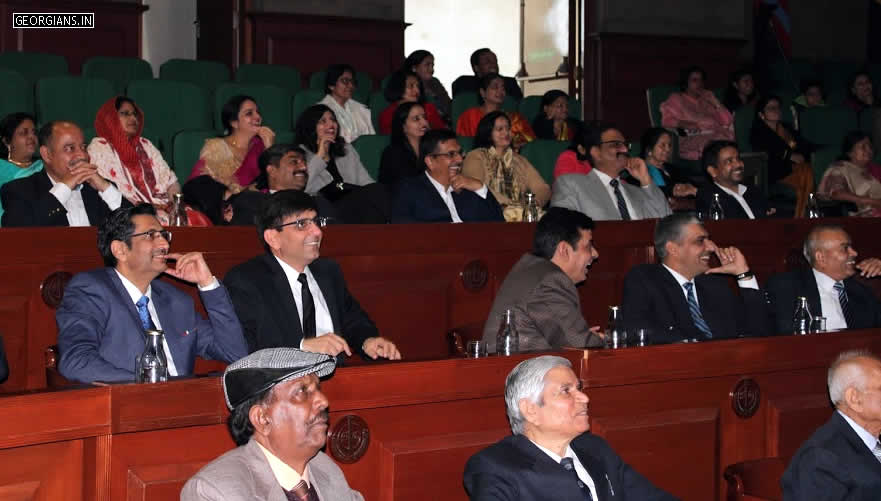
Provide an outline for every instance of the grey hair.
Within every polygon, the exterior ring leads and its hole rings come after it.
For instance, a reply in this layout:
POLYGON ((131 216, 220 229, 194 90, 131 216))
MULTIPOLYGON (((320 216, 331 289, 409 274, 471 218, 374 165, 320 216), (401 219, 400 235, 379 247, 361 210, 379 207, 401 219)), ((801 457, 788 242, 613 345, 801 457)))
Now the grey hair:
POLYGON ((654 233, 654 245, 656 256, 662 260, 667 257, 666 244, 671 241, 677 242, 681 241, 686 226, 694 223, 701 224, 700 220, 692 213, 680 213, 667 216, 659 220, 656 225, 654 233))
POLYGON ((557 367, 573 368, 571 362, 564 358, 557 356, 541 356, 526 360, 518 364, 507 376, 505 386, 505 393, 506 411, 513 434, 522 435, 524 426, 524 419, 519 407, 520 400, 525 399, 530 402, 542 405, 541 395, 545 386, 545 377, 550 370, 557 367))
POLYGON ((860 364, 854 363, 855 359, 862 358, 867 358, 875 361, 881 363, 881 359, 869 351, 864 349, 859 349, 855 350, 850 350, 840 353, 828 370, 827 381, 830 400, 837 406, 844 398, 845 391, 852 386, 860 391, 865 391, 867 375, 860 364))
POLYGON ((815 263, 815 252, 822 246, 823 242, 818 238, 820 233, 827 231, 841 231, 846 232, 842 226, 837 224, 820 224, 813 227, 805 238, 803 246, 803 255, 812 267, 815 263))

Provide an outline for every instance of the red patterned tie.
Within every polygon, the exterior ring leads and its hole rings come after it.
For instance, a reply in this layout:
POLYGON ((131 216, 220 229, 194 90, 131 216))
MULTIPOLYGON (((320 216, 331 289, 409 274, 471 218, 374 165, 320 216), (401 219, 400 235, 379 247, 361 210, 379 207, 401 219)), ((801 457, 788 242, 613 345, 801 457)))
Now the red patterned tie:
POLYGON ((319 498, 313 486, 307 484, 305 480, 301 480, 298 484, 293 487, 291 491, 285 491, 288 501, 319 501, 319 498))

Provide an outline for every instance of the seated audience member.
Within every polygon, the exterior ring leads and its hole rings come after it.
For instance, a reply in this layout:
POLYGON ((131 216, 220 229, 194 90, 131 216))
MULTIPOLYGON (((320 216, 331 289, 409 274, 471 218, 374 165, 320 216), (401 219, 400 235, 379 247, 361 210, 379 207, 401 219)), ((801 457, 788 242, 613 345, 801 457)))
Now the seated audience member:
POLYGON ((483 339, 491 352, 495 350, 497 332, 506 310, 511 308, 520 338, 519 347, 521 351, 556 349, 564 347, 594 347, 604 345, 597 328, 591 329, 583 316, 576 286, 586 280, 590 266, 599 254, 593 242, 593 221, 583 214, 569 209, 551 207, 536 225, 532 251, 524 254, 509 272, 496 295, 484 328, 483 339))
POLYGON ((327 441, 329 401, 320 388, 320 379, 331 374, 335 368, 333 358, 289 348, 275 348, 254 353, 228 366, 223 375, 223 387, 226 404, 231 411, 228 427, 234 441, 238 446, 205 466, 185 484, 180 496, 181 501, 224 501, 281 500, 316 501, 320 500, 363 501, 362 495, 349 487, 343 473, 333 460, 321 451, 327 441))
POLYGON ((479 180, 488 187, 498 203, 502 206, 505 221, 521 221, 527 191, 534 194, 537 207, 543 208, 550 199, 551 189, 527 159, 514 151, 511 144, 512 140, 510 121, 504 112, 496 111, 485 115, 480 121, 474 143, 474 149, 465 158, 462 170, 463 175, 479 180))
POLYGON ((542 95, 540 112, 533 121, 532 126, 537 138, 564 141, 571 141, 579 134, 582 124, 579 120, 569 117, 568 110, 569 97, 565 92, 558 90, 551 90, 542 95))
POLYGON ((444 120, 449 121, 451 114, 451 99, 444 87, 438 79, 434 77, 434 70, 435 58, 429 51, 423 50, 416 50, 407 57, 404 64, 403 69, 411 71, 417 75, 421 80, 424 88, 424 97, 433 101, 444 120))
POLYGON ((639 158, 631 158, 628 154, 629 146, 620 131, 610 125, 601 125, 592 129, 587 140, 587 148, 593 168, 587 175, 564 175, 555 180, 551 202, 552 206, 569 208, 583 213, 595 220, 632 220, 664 217, 672 212, 663 192, 654 184, 644 161, 639 158), (640 185, 634 186, 621 179, 620 174, 626 170, 640 185))
POLYGON ((465 465, 464 484, 471 500, 515 501, 606 500, 619 499, 647 501, 671 501, 677 498, 659 489, 617 455, 603 438, 589 433, 588 396, 581 390, 581 383, 567 359, 555 356, 539 356, 519 363, 508 375, 505 384, 505 404, 512 435, 473 455, 465 465))
POLYGON ((827 422, 815 431, 811 437, 803 443, 791 460, 781 479, 784 500, 792 501, 842 500, 875 501, 881 492, 881 446, 878 439, 881 426, 881 360, 869 351, 855 350, 841 353, 829 368, 827 381, 829 398, 836 408, 827 422))
POLYGON ((343 358, 343 353, 351 357, 353 349, 367 359, 386 358, 394 360, 402 358, 394 343, 379 336, 376 327, 348 290, 339 265, 331 259, 319 258, 323 227, 327 221, 318 215, 314 199, 301 191, 283 190, 271 195, 261 208, 257 221, 257 231, 266 252, 231 269, 226 275, 224 281, 228 288, 251 352, 272 347, 296 347, 303 350, 343 358))
POLYGON ((589 146, 590 138, 593 132, 593 127, 589 127, 585 125, 572 140, 568 148, 559 155, 555 163, 553 175, 555 180, 559 177, 568 174, 588 174, 592 168, 590 161, 589 146))
POLYGON ((453 132, 446 129, 428 131, 423 137, 420 143, 421 162, 425 167, 424 175, 406 178, 399 183, 394 199, 391 218, 393 223, 442 222, 469 222, 504 221, 501 208, 488 188, 480 181, 460 173, 462 162, 462 150, 453 132))
POLYGON ((842 153, 838 160, 829 166, 819 183, 818 194, 821 198, 854 203, 857 207, 857 211, 850 214, 857 216, 881 216, 881 167, 872 161, 874 152, 870 138, 867 134, 861 131, 853 131, 848 133, 843 142, 842 153))
POLYGON ((782 111, 780 98, 773 96, 768 96, 759 100, 756 106, 756 113, 751 130, 750 141, 754 151, 767 153, 768 159, 767 177, 769 183, 782 183, 794 188, 796 195, 795 217, 804 217, 808 199, 814 187, 813 169, 809 161, 812 149, 811 145, 805 141, 787 124, 781 121, 782 111))
POLYGON ((681 92, 674 93, 660 105, 663 127, 680 129, 679 148, 680 157, 690 160, 698 160, 705 145, 712 140, 734 140, 733 118, 730 112, 722 105, 711 91, 704 88, 706 73, 702 68, 695 66, 684 69, 680 82, 681 92))
POLYGON ((381 134, 390 134, 395 110, 400 105, 407 102, 415 102, 421 104, 431 128, 447 128, 448 126, 441 117, 434 104, 425 100, 423 87, 421 79, 414 73, 407 71, 400 70, 391 75, 384 91, 384 97, 390 103, 382 112, 379 117, 381 134))
POLYGON ((726 108, 733 114, 743 106, 754 105, 759 97, 755 87, 755 83, 754 74, 751 68, 740 68, 729 75, 728 87, 726 89, 724 103, 726 108))
POLYGON ((2 226, 95 226, 101 223, 108 214, 122 205, 130 205, 114 185, 98 173, 98 168, 92 164, 84 142, 82 130, 75 123, 64 121, 51 121, 42 126, 39 131, 40 153, 44 166, 43 170, 5 184, 0 189, 0 199, 3 207, 2 226))
POLYGON ((305 191, 310 194, 319 193, 332 203, 343 222, 350 223, 386 223, 389 218, 388 196, 383 185, 376 184, 363 165, 357 152, 341 134, 339 124, 333 111, 327 105, 317 104, 306 109, 297 121, 295 143, 305 150, 308 169, 308 180, 305 191))
POLYGON ((818 79, 803 79, 800 85, 801 94, 793 100, 791 108, 795 121, 794 126, 795 130, 799 130, 799 122, 800 114, 809 108, 822 107, 826 106, 822 82, 818 79))
MULTIPOLYGON (((260 173, 255 181, 257 190, 249 190, 241 193, 231 199, 232 211, 230 225, 255 225, 261 204, 265 202, 271 194, 283 190, 304 191, 308 178, 308 171, 305 159, 305 153, 302 148, 288 144, 276 144, 263 151, 258 159, 258 165, 260 173)), ((336 212, 332 204, 319 194, 314 195, 318 212, 323 217, 328 217, 331 222, 336 216, 336 212)))
MULTIPOLYGON (((470 108, 461 114, 456 125, 456 133, 461 136, 476 136, 479 121, 487 114, 496 111, 501 111, 506 95, 506 91, 504 87, 502 77, 495 73, 489 73, 482 78, 479 96, 480 106, 470 108)), ((517 111, 507 111, 506 113, 511 122, 514 148, 518 150, 523 145, 535 139, 535 134, 525 117, 517 111)))
POLYGON ((850 237, 841 226, 829 224, 821 224, 813 228, 804 240, 803 253, 811 267, 777 274, 769 278, 766 288, 775 313, 777 332, 793 332, 792 324, 797 298, 806 297, 812 315, 826 317, 826 329, 869 328, 881 327, 881 303, 871 289, 857 280, 857 274, 863 277, 875 277, 881 274, 881 259, 869 258, 857 262, 857 252, 853 247, 850 237))
MULTIPOLYGON (((37 153, 38 143, 34 117, 29 114, 21 112, 16 112, 8 115, 0 121, 0 187, 11 181, 29 176, 43 169, 43 163, 41 159, 34 157, 37 153)), ((0 221, 2 221, 3 207, 0 203, 0 221)))
POLYGON ((323 104, 332 110, 339 125, 340 135, 350 144, 361 135, 370 134, 376 134, 372 121, 371 113, 368 107, 352 98, 357 82, 355 77, 356 73, 353 67, 347 64, 334 64, 327 68, 325 76, 325 97, 317 104, 323 104))
POLYGON ((168 211, 171 207, 174 195, 181 192, 181 187, 174 172, 165 161, 160 153, 149 140, 141 136, 144 126, 143 113, 133 100, 124 96, 116 96, 106 101, 98 111, 94 124, 97 135, 89 144, 88 152, 100 175, 114 183, 126 199, 133 204, 148 203, 156 207, 159 220, 164 225, 168 225, 170 221, 168 211))
POLYGON ((134 380, 135 358, 144 351, 144 330, 158 328, 165 333, 164 351, 167 359, 169 376, 191 375, 196 357, 232 362, 248 353, 240 325, 226 290, 212 274, 201 253, 169 253, 171 233, 163 229, 156 216, 155 208, 150 203, 114 210, 98 229, 98 247, 107 267, 76 274, 65 289, 62 301, 56 313, 60 358, 58 369, 65 378, 81 382, 134 380), (163 273, 198 286, 208 320, 198 313, 190 296, 158 278, 163 273), (170 258, 176 261, 175 268, 169 268, 166 263, 170 258))
POLYGON ((224 129, 224 137, 207 139, 200 153, 200 159, 195 165, 188 180, 184 186, 185 199, 191 204, 209 217, 214 224, 222 224, 224 207, 228 205, 228 198, 250 188, 259 171, 257 164, 257 160, 263 151, 274 144, 275 132, 263 125, 256 101, 251 97, 243 95, 236 95, 227 100, 221 111, 221 119, 224 129))
POLYGON ((673 138, 671 132, 666 129, 658 127, 654 127, 646 130, 641 139, 641 149, 640 157, 644 159, 653 181, 664 193, 668 197, 688 197, 697 195, 697 189, 686 176, 679 172, 677 168, 670 163, 673 149, 672 144, 673 138))
POLYGON ((853 74, 849 80, 848 95, 845 101, 845 105, 857 112, 861 112, 865 109, 873 107, 877 102, 874 93, 871 75, 867 72, 862 70, 853 74))
POLYGON ((429 129, 429 124, 423 106, 416 102, 406 102, 397 107, 393 117, 390 143, 383 151, 380 164, 379 176, 379 182, 394 188, 402 179, 422 175, 426 168, 420 161, 419 145, 422 138, 429 129))
POLYGON ((768 331, 768 310, 763 292, 758 289, 758 284, 743 254, 735 247, 722 248, 716 246, 699 220, 688 214, 674 214, 658 221, 654 234, 655 252, 663 264, 648 264, 638 265, 630 270, 624 279, 621 312, 627 329, 647 328, 662 340, 717 339, 765 335, 768 331), (740 292, 739 298, 732 290, 726 278, 718 275, 732 275, 736 277, 740 292), (719 259, 721 266, 710 269, 709 260, 714 253, 719 259))
POLYGON ((725 219, 752 219, 763 218, 775 212, 769 207, 768 202, 760 191, 756 188, 742 184, 744 173, 744 164, 740 158, 736 143, 729 141, 713 141, 705 147, 701 161, 702 167, 711 181, 701 186, 697 191, 696 209, 708 215, 714 200, 714 195, 718 195, 725 219))
MULTIPOLYGON (((454 97, 463 92, 477 92, 481 85, 480 81, 486 75, 492 73, 499 74, 499 68, 496 54, 487 48, 482 48, 473 52, 470 58, 470 62, 474 75, 462 75, 455 80, 452 85, 452 93, 454 97)), ((512 96, 519 100, 523 98, 522 90, 514 78, 508 77, 500 77, 504 79, 504 88, 507 94, 512 96)))

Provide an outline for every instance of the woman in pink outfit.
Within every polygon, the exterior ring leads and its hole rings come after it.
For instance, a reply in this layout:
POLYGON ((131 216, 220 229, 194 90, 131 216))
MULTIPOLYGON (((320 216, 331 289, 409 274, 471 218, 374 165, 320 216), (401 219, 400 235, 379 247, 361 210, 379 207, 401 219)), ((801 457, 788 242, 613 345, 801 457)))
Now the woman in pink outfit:
POLYGON ((682 91, 673 94, 661 104, 662 124, 665 128, 679 129, 681 134, 679 140, 679 156, 689 160, 698 160, 705 145, 714 140, 734 140, 733 116, 719 101, 712 92, 704 88, 706 73, 702 68, 694 66, 683 70, 681 85, 682 91))

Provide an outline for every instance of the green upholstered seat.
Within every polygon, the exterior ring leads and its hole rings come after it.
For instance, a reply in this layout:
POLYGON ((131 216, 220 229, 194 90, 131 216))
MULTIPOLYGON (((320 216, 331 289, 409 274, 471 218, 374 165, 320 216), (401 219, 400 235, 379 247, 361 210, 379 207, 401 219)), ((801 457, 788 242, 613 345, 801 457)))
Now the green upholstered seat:
POLYGON ((55 76, 39 79, 36 86, 36 104, 38 121, 42 124, 52 120, 71 120, 83 127, 88 127, 93 125, 98 110, 103 103, 115 95, 112 83, 103 79, 71 76, 55 76))
POLYGON ((381 158, 383 150, 390 144, 390 136, 386 135, 361 135, 353 142, 353 146, 358 153, 364 166, 369 174, 374 180, 378 178, 381 158))
POLYGON ((285 89, 275 85, 263 84, 251 84, 232 82, 220 84, 215 91, 213 113, 214 128, 220 131, 224 130, 221 120, 221 111, 225 103, 232 97, 238 95, 246 95, 255 99, 264 125, 268 126, 274 131, 291 129, 292 98, 290 93, 285 89))
POLYGON ((274 85, 287 90, 292 97, 302 89, 302 78, 299 70, 291 66, 284 65, 262 64, 243 64, 237 68, 234 81, 245 84, 263 84, 274 85))
POLYGON ((145 80, 153 78, 153 71, 149 62, 139 58, 112 57, 96 56, 85 61, 82 68, 82 77, 102 78, 109 81, 113 84, 115 94, 123 95, 129 82, 135 80, 145 80))

